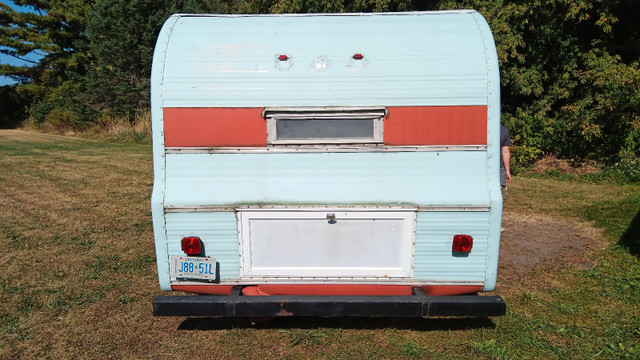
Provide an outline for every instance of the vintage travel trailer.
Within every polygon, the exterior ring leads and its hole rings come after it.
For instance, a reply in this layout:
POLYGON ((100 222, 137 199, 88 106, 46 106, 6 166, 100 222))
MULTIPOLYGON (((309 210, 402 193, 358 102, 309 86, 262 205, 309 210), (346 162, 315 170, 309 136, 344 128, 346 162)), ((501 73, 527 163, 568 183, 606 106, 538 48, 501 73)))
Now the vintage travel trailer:
POLYGON ((500 84, 496 48, 486 20, 474 10, 461 11, 349 14, 232 15, 174 15, 167 20, 159 35, 153 61, 152 98, 154 177, 152 208, 160 288, 203 295, 199 296, 161 295, 154 300, 154 315, 207 316, 503 316, 506 306, 499 296, 477 295, 494 289, 496 283, 503 198, 499 183, 500 84))

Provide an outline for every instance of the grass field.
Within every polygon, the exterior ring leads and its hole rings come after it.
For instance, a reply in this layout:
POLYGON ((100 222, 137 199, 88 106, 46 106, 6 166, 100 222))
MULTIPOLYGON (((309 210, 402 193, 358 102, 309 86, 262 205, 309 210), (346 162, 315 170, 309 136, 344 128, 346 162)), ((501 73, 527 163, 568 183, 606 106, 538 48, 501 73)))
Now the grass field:
MULTIPOLYGON (((586 251, 568 252, 546 265, 529 270, 518 282, 511 276, 500 277, 496 294, 503 296, 508 304, 507 316, 489 319, 353 319, 283 318, 253 326, 243 321, 152 317, 151 300, 160 293, 157 282, 149 197, 152 189, 152 158, 150 145, 110 143, 17 131, 0 131, 0 351, 0 359, 44 358, 59 359, 265 359, 272 358, 385 359, 448 358, 511 359, 583 359, 640 358, 640 262, 638 258, 640 211, 640 185, 618 185, 520 177, 515 179, 505 203, 506 217, 519 218, 561 219, 578 229, 600 228, 602 242, 586 251)), ((581 237, 580 230, 562 240, 570 243, 581 237)), ((536 225, 542 230, 546 225, 543 221, 536 225)))

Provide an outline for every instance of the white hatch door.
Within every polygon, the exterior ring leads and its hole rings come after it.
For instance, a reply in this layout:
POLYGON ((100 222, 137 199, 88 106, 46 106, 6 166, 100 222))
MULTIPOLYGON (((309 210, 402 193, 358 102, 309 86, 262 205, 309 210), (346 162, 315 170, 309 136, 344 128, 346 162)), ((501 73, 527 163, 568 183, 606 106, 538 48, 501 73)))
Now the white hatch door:
POLYGON ((239 212, 240 237, 242 256, 242 277, 247 278, 349 278, 353 277, 366 278, 403 278, 412 276, 415 220, 415 211, 376 211, 344 209, 300 210, 292 210, 244 210, 239 212))

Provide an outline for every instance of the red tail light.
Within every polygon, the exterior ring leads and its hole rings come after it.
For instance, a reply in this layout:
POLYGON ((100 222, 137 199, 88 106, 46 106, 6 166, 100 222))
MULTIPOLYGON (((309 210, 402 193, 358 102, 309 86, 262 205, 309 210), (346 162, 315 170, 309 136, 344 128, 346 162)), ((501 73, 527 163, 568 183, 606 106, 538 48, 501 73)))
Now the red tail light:
POLYGON ((469 253, 472 248, 473 244, 473 240, 472 236, 468 235, 454 235, 453 244, 453 251, 456 252, 469 253))
POLYGON ((183 250, 185 254, 191 256, 198 255, 200 254, 202 250, 202 246, 201 239, 198 237, 184 237, 181 241, 182 250, 183 250))

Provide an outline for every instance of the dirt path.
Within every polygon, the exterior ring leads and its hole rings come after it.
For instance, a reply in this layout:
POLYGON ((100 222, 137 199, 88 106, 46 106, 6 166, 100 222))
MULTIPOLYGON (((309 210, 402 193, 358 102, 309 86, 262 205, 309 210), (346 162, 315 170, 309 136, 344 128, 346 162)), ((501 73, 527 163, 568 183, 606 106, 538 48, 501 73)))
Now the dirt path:
POLYGON ((520 291, 534 288, 541 282, 537 280, 538 276, 528 276, 538 271, 546 272, 563 267, 576 266, 590 269, 593 265, 590 255, 594 250, 605 246, 605 241, 600 231, 586 224, 537 214, 521 214, 507 211, 503 215, 503 226, 504 230, 502 234, 499 265, 499 291, 520 291))

